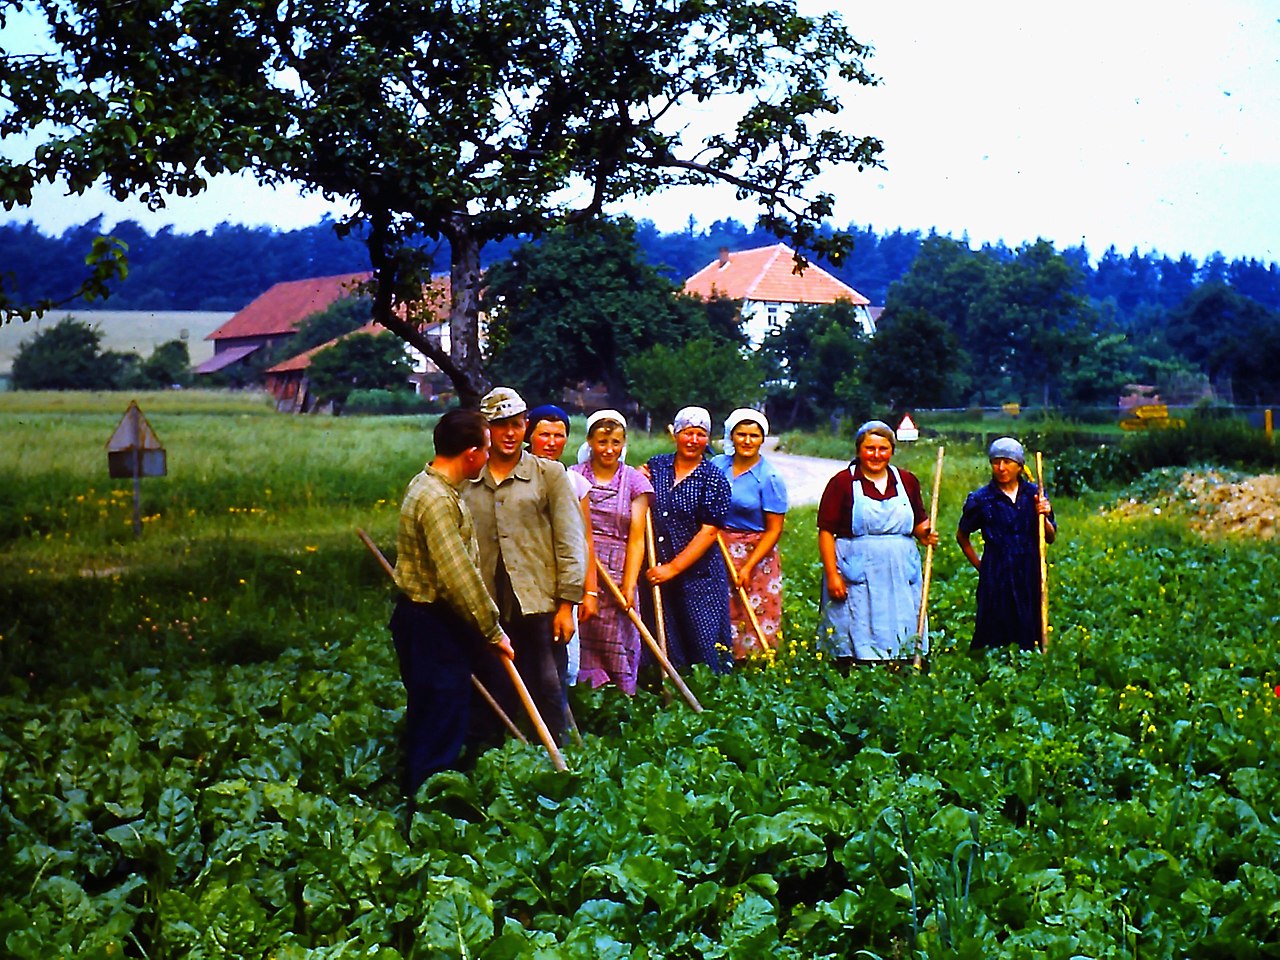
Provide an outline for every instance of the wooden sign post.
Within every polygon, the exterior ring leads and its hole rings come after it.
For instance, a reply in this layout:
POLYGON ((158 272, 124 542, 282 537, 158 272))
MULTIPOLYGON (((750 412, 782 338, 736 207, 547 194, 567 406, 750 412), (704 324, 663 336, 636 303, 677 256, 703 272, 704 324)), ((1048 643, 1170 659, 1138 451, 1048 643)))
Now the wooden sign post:
POLYGON ((107 444, 109 475, 112 479, 133 478, 133 529, 135 540, 141 537, 140 480, 143 476, 165 476, 167 472, 166 452, 157 435, 143 414, 135 401, 131 401, 122 419, 107 444))

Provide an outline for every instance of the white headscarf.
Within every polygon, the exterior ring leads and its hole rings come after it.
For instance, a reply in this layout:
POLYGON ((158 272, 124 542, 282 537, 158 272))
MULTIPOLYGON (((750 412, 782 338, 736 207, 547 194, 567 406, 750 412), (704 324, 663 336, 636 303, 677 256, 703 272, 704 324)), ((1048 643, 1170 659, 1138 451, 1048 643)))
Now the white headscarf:
MULTIPOLYGON (((625 418, 619 411, 611 409, 604 409, 591 414, 586 420, 586 430, 587 438, 580 446, 577 456, 577 463, 588 463, 591 457, 591 449, 589 443, 592 428, 598 423, 606 420, 615 421, 622 427, 624 434, 627 430, 627 422, 625 418)), ((626 464, 627 448, 625 442, 619 458, 621 464, 626 464)))
POLYGON ((769 423, 764 414, 759 411, 749 408, 738 408, 729 415, 724 424, 724 435, 723 448, 725 453, 732 455, 737 452, 731 437, 732 431, 739 425, 745 422, 754 423, 760 427, 765 437, 769 436, 769 423))
POLYGON ((697 406, 687 406, 677 412, 671 425, 672 435, 679 434, 682 430, 692 427, 700 427, 709 434, 711 426, 711 418, 709 413, 705 408, 697 406))

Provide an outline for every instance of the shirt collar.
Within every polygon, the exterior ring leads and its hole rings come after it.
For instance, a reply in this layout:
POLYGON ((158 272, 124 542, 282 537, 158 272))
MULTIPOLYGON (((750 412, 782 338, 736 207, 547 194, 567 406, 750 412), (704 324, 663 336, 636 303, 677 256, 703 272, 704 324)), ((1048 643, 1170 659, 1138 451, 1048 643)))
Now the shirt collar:
MULTIPOLYGON (((517 479, 528 482, 532 480, 535 467, 534 461, 535 457, 526 450, 522 450, 520 458, 505 479, 517 479)), ((495 490, 499 485, 494 479, 487 463, 481 474, 473 483, 483 483, 495 490)))

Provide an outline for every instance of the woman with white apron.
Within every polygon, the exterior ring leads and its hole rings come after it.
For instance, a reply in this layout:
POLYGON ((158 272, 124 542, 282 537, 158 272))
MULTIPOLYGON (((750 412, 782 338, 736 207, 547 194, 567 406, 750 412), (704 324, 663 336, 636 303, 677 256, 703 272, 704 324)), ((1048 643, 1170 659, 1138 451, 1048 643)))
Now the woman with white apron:
POLYGON ((889 464, 897 442, 892 428, 880 421, 868 421, 856 433, 856 460, 827 484, 818 511, 819 551, 824 570, 819 644, 841 664, 909 659, 928 652, 927 635, 916 638, 922 586, 922 568, 917 543, 936 544, 938 539, 924 510, 918 478, 889 464))

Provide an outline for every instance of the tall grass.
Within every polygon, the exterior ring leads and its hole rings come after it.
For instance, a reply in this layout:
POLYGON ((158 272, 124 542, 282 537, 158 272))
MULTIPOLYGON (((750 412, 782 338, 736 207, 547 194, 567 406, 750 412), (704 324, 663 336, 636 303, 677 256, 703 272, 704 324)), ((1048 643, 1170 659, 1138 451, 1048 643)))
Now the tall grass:
POLYGON ((278 415, 260 397, 185 391, 142 396, 138 402, 167 450, 168 476, 142 480, 143 536, 135 541, 132 530, 132 481, 109 479, 104 446, 126 406, 120 395, 12 394, 0 399, 0 545, 0 669, 30 684, 98 682, 112 670, 252 660, 340 634, 344 621, 385 617, 386 579, 352 533, 356 525, 368 528, 389 550, 403 486, 431 455, 430 419, 295 417, 278 415))
MULTIPOLYGON (((21 684, 99 683, 114 670, 254 660, 340 636, 353 616, 365 622, 386 617, 387 578, 353 535, 357 526, 367 529, 391 555, 400 499, 407 481, 432 457, 431 432, 436 417, 304 417, 279 415, 263 395, 176 390, 136 397, 166 450, 168 475, 141 481, 142 537, 133 538, 132 480, 108 478, 105 446, 129 401, 121 394, 17 393, 0 398, 0 672, 21 684)), ((628 461, 634 464, 672 448, 668 438, 631 432, 628 461)), ((585 421, 576 418, 566 461, 572 462, 585 431, 585 421)))

